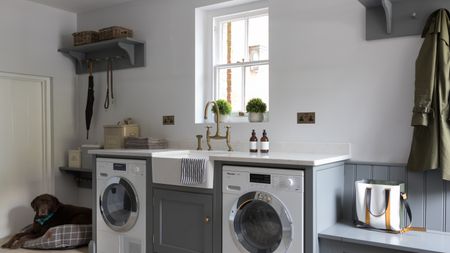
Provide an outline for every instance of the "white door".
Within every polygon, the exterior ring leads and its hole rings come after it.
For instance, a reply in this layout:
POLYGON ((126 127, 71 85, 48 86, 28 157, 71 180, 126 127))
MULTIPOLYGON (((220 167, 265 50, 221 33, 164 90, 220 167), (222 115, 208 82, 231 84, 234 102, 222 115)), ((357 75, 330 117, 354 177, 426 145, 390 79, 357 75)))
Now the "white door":
POLYGON ((50 79, 44 78, 0 73, 0 239, 16 232, 32 222, 33 212, 30 205, 31 200, 40 193, 52 193, 51 172, 50 124, 49 91, 50 79))

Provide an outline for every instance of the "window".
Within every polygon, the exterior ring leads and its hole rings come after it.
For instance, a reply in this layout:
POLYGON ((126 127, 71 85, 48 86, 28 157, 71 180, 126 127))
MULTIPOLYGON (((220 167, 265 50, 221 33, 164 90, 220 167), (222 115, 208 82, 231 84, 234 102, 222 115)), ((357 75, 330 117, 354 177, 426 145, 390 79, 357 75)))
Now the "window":
MULTIPOLYGON (((246 112, 246 103, 253 98, 261 98, 269 107, 269 19, 268 10, 269 2, 265 0, 233 0, 195 8, 195 123, 200 124, 204 123, 204 109, 207 101, 222 99, 228 100, 233 105, 233 112, 228 121, 232 122, 248 122, 246 117, 241 117, 240 112, 246 112)), ((212 115, 207 119, 212 120, 212 115)))
POLYGON ((269 29, 268 25, 269 20, 267 8, 254 10, 213 17, 213 23, 214 24, 212 53, 213 57, 212 69, 213 73, 213 84, 212 91, 214 100, 223 99, 231 103, 235 116, 239 112, 245 112, 246 103, 251 99, 256 97, 261 98, 269 107, 269 29))

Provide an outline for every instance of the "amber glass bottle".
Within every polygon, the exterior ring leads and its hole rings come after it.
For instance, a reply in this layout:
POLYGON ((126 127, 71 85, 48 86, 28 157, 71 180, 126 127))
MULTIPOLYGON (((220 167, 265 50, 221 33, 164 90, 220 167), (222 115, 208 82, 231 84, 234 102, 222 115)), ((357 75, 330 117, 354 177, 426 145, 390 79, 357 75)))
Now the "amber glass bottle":
POLYGON ((268 139, 266 130, 264 128, 263 133, 263 135, 260 140, 260 152, 263 153, 268 153, 269 151, 269 139, 268 139))
POLYGON ((252 131, 251 137, 249 141, 250 141, 249 149, 251 153, 257 153, 258 151, 257 145, 258 139, 256 135, 256 133, 254 129, 252 131))

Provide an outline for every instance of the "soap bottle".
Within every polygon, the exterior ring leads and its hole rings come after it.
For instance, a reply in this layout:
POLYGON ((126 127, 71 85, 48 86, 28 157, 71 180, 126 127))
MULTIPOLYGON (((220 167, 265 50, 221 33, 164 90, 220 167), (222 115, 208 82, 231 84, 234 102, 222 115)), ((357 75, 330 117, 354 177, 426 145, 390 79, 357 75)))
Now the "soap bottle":
POLYGON ((263 135, 260 140, 260 152, 263 153, 268 153, 269 151, 269 140, 267 136, 266 130, 264 128, 263 133, 263 135))
POLYGON ((253 129, 251 134, 250 143, 249 147, 250 153, 256 153, 258 152, 257 141, 258 143, 258 138, 257 138, 255 130, 253 129))

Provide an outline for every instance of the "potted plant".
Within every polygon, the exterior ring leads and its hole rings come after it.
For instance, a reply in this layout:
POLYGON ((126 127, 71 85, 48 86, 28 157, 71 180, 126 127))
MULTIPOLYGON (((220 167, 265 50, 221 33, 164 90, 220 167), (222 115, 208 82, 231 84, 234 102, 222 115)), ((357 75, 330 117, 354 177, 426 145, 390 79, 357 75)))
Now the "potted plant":
MULTIPOLYGON (((220 122, 227 122, 228 120, 229 114, 231 113, 232 109, 232 108, 231 104, 227 101, 223 99, 220 99, 215 101, 216 104, 213 104, 211 110, 215 115, 217 108, 216 110, 216 105, 217 105, 219 110, 220 116, 220 122)), ((213 118, 216 120, 216 117, 213 118)))
POLYGON ((248 118, 250 122, 262 122, 264 119, 264 113, 266 112, 267 106, 260 98, 253 98, 248 102, 246 106, 246 110, 249 114, 248 113, 248 118))

